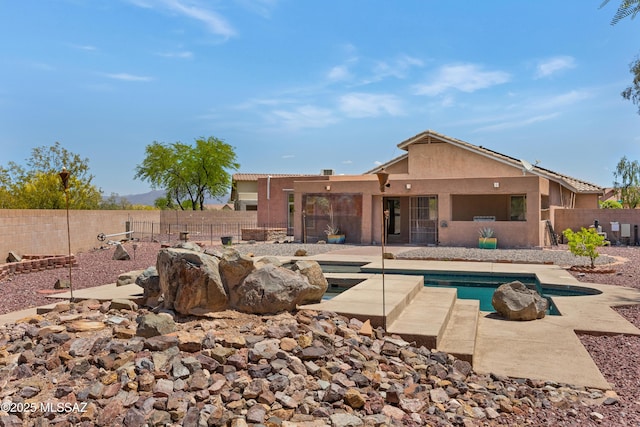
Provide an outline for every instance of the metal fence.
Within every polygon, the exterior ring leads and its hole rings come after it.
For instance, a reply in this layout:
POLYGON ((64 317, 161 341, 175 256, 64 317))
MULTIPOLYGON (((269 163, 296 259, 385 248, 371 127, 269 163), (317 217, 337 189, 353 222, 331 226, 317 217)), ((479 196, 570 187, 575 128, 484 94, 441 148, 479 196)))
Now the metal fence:
POLYGON ((188 240, 202 242, 212 245, 231 241, 236 242, 253 240, 258 241, 291 240, 293 231, 287 224, 277 223, 258 225, 256 221, 204 223, 165 224, 157 222, 137 221, 132 221, 127 224, 127 231, 131 233, 131 238, 142 241, 176 242, 182 240, 188 240))

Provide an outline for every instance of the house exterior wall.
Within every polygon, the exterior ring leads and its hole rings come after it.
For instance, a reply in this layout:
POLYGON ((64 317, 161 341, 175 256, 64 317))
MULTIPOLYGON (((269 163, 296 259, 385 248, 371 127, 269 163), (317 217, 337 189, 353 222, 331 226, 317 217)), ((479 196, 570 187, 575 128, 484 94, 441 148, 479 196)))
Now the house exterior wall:
POLYGON ((258 198, 258 187, 256 181, 238 181, 235 183, 236 199, 234 202, 235 209, 241 211, 246 211, 248 206, 251 207, 248 209, 254 210, 257 208, 258 198))
POLYGON ((522 172, 508 165, 503 164, 497 161, 456 146, 446 143, 433 143, 425 144, 418 143, 408 147, 409 157, 409 166, 408 171, 412 178, 431 178, 435 179, 452 178, 489 178, 499 176, 503 177, 510 176, 521 176, 522 172))
MULTIPOLYGON (((293 188, 295 197, 294 236, 296 240, 305 241, 305 230, 303 198, 309 195, 358 195, 362 215, 360 232, 351 241, 347 235, 347 242, 364 244, 379 243, 383 232, 382 198, 397 198, 402 220, 398 234, 392 236, 393 241, 410 243, 412 238, 407 220, 410 202, 414 197, 437 198, 436 245, 478 247, 479 228, 488 227, 493 228, 500 248, 521 248, 545 246, 550 243, 546 221, 553 223, 557 208, 597 208, 598 195, 573 192, 543 174, 525 171, 515 159, 483 149, 475 150, 453 140, 449 141, 428 137, 399 144, 409 153, 386 164, 385 170, 389 175, 390 185, 382 194, 375 174, 317 177, 307 180, 297 178, 287 181, 273 181, 293 188), (526 210, 524 220, 514 219, 512 209, 519 213, 514 196, 525 196, 526 210), (483 222, 481 217, 495 217, 495 221, 483 222)), ((427 239, 418 241, 433 242, 433 217, 429 216, 420 230, 426 230, 427 239)), ((265 192, 262 187, 257 190, 262 196, 265 192)), ((424 211, 432 213, 430 206, 424 211)), ((271 208, 271 219, 275 211, 271 208)), ((287 206, 282 200, 280 206, 287 206)))

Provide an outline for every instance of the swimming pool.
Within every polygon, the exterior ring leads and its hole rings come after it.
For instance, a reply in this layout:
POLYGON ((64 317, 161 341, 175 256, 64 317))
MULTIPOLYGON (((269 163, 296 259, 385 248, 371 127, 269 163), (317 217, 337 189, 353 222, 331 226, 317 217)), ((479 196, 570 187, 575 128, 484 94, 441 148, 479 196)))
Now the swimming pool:
MULTIPOLYGON (((457 289, 457 297, 461 299, 473 299, 479 301, 481 311, 493 312, 492 300, 493 294, 500 285, 518 280, 530 289, 535 290, 549 301, 548 315, 561 315, 553 301, 552 297, 580 296, 593 295, 602 293, 595 289, 580 286, 541 284, 535 274, 507 274, 474 272, 440 271, 400 270, 394 269, 390 274, 420 275, 424 276, 424 286, 453 288, 457 289)), ((320 263, 324 273, 381 273, 380 269, 368 267, 363 263, 348 263, 342 264, 332 263, 324 264, 320 263)), ((328 292, 328 299, 349 288, 344 286, 331 286, 328 292)))

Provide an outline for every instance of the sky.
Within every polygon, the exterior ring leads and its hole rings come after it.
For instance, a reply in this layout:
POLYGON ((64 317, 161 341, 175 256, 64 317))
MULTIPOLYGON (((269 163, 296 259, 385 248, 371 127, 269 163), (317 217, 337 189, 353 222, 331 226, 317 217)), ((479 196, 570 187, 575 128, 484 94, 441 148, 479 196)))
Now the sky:
POLYGON ((87 159, 94 183, 106 196, 139 194, 151 190, 149 183, 135 178, 135 167, 143 162, 146 147, 154 142, 192 144, 197 138, 215 136, 234 147, 243 173, 316 173, 331 168, 338 174, 361 174, 404 153, 396 144, 428 129, 603 186, 611 186, 619 159, 640 160, 640 117, 636 106, 619 95, 633 81, 628 65, 640 55, 640 18, 609 24, 620 2, 613 0, 601 8, 602 0, 540 0, 534 1, 338 0, 310 1, 294 0, 0 0, 0 165, 25 162, 35 148, 60 143, 62 147, 87 159))

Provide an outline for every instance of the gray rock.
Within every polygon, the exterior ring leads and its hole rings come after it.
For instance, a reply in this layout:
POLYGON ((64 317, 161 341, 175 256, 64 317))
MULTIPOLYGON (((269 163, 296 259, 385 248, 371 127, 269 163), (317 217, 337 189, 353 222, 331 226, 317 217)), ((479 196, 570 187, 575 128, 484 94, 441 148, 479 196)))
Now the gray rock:
POLYGON ((545 317, 545 313, 548 308, 548 301, 534 290, 528 289, 525 285, 518 281, 508 283, 504 284, 497 288, 492 297, 492 305, 500 315, 509 320, 514 320, 525 321, 539 319, 545 317))
POLYGON ((334 427, 358 427, 364 425, 363 420, 356 416, 351 414, 345 413, 335 413, 330 416, 331 425, 334 427))
POLYGON ((136 283, 137 278, 142 274, 144 270, 135 270, 119 275, 116 282, 116 286, 123 286, 136 283))
POLYGON ((148 338, 173 332, 177 329, 175 323, 169 316, 151 313, 140 316, 136 319, 138 325, 137 328, 136 335, 143 337, 148 338))
POLYGON ((219 269, 222 280, 226 289, 232 294, 235 290, 250 273, 256 269, 252 258, 241 254, 236 250, 232 248, 228 248, 223 253, 219 263, 219 269))
POLYGON ((22 256, 18 254, 18 253, 14 251, 10 251, 6 260, 9 263, 17 262, 21 262, 22 258, 22 256))
POLYGON ((231 302, 235 308, 243 312, 264 314, 277 313, 283 311, 290 311, 296 309, 297 305, 308 299, 309 295, 313 294, 315 290, 309 283, 306 277, 284 268, 267 265, 260 269, 253 271, 231 295, 231 302))
POLYGON ((307 278, 312 289, 302 302, 302 304, 315 303, 320 302, 328 288, 328 283, 322 271, 321 267, 317 261, 307 260, 298 260, 292 267, 292 271, 297 271, 307 278))
POLYGON ((118 243, 116 246, 114 253, 112 257, 113 260, 129 260, 131 259, 130 255, 127 250, 126 250, 122 244, 118 243))
POLYGON ((138 310, 138 306, 135 302, 128 299, 115 299, 110 302, 109 309, 116 310, 125 310, 136 311, 138 310))

